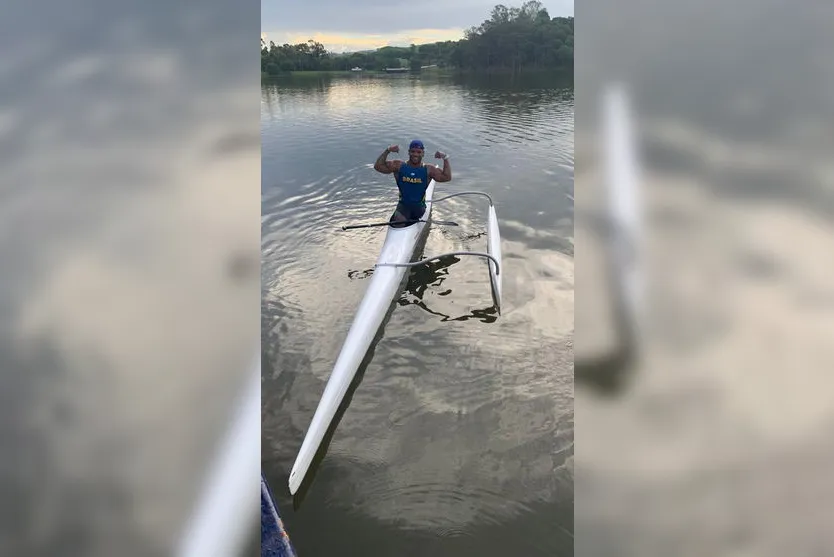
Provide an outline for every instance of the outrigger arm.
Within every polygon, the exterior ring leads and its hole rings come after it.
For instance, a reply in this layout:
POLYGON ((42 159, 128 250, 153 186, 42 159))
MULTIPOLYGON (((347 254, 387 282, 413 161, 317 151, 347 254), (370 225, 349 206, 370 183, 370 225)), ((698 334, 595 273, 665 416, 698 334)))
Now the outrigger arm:
POLYGON ((429 262, 452 256, 475 256, 490 259, 496 266, 496 275, 500 274, 500 262, 493 256, 487 253, 467 251, 456 251, 437 255, 414 262, 406 263, 379 263, 374 266, 377 267, 381 266, 404 267, 414 267, 425 264, 429 262))
POLYGON ((491 196, 485 192, 475 191, 465 191, 451 194, 438 199, 434 199, 430 202, 434 203, 449 199, 454 197, 466 195, 480 195, 486 197, 489 201, 490 206, 494 206, 491 196))
POLYGON ((431 200, 430 203, 435 203, 459 196, 474 195, 486 197, 489 201, 487 228, 487 253, 466 251, 454 252, 434 256, 411 263, 401 264, 376 264, 381 265, 412 267, 421 265, 444 257, 458 255, 466 255, 486 258, 489 260, 488 264, 491 288, 493 299, 500 314, 502 303, 502 275, 500 274, 501 260, 500 234, 496 212, 493 201, 490 195, 484 192, 476 191, 464 191, 454 193, 443 197, 431 200))

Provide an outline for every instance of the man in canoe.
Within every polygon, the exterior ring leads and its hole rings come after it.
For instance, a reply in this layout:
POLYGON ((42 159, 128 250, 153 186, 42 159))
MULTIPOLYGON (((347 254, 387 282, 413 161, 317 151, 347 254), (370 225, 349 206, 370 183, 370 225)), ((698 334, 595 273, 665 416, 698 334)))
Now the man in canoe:
POLYGON ((391 161, 387 160, 389 153, 399 153, 399 145, 390 146, 379 156, 374 165, 374 169, 383 174, 394 174, 395 181, 399 191, 399 200, 395 211, 390 220, 394 222, 416 221, 420 219, 426 210, 425 195, 430 179, 440 182, 449 182, 452 177, 448 155, 439 151, 435 152, 435 158, 444 160, 442 170, 435 165, 423 163, 424 145, 420 140, 413 140, 409 146, 409 157, 407 161, 395 160, 391 161))

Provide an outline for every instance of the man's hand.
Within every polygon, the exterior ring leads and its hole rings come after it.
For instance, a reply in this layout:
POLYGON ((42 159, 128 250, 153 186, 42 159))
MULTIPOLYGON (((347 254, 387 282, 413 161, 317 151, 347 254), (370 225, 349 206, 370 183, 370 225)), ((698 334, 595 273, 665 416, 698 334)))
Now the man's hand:
POLYGON ((446 154, 442 152, 438 151, 437 151, 434 156, 437 159, 442 159, 446 157, 446 154))
POLYGON ((398 153, 399 151, 399 146, 397 145, 392 145, 387 148, 387 151, 394 153, 398 153))

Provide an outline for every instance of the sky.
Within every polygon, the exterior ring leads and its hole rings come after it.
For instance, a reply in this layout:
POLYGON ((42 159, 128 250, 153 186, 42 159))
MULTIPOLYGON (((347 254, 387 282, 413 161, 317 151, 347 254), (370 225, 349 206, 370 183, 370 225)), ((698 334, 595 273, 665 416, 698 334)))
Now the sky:
MULTIPOLYGON (((306 0, 299 2, 288 0, 262 0, 262 37, 268 42, 296 44, 312 39, 322 43, 330 51, 341 52, 373 49, 388 45, 402 46, 461 39, 465 29, 478 25, 488 18, 493 7, 502 2, 495 0, 423 0, 419 2, 400 0, 354 0, 350 3, 334 0, 306 0)), ((574 16, 574 0, 540 0, 551 16, 574 16)), ((524 0, 503 1, 509 7, 520 7, 524 0)))

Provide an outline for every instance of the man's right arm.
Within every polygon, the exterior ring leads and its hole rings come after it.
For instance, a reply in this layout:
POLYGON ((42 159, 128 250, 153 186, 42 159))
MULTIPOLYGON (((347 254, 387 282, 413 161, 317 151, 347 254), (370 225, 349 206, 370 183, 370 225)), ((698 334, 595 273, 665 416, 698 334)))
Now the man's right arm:
POLYGON ((377 159, 374 165, 374 169, 379 172, 385 174, 391 174, 396 170, 396 166, 397 161, 388 161, 387 158, 390 152, 398 152, 399 148, 397 145, 387 147, 377 159))

